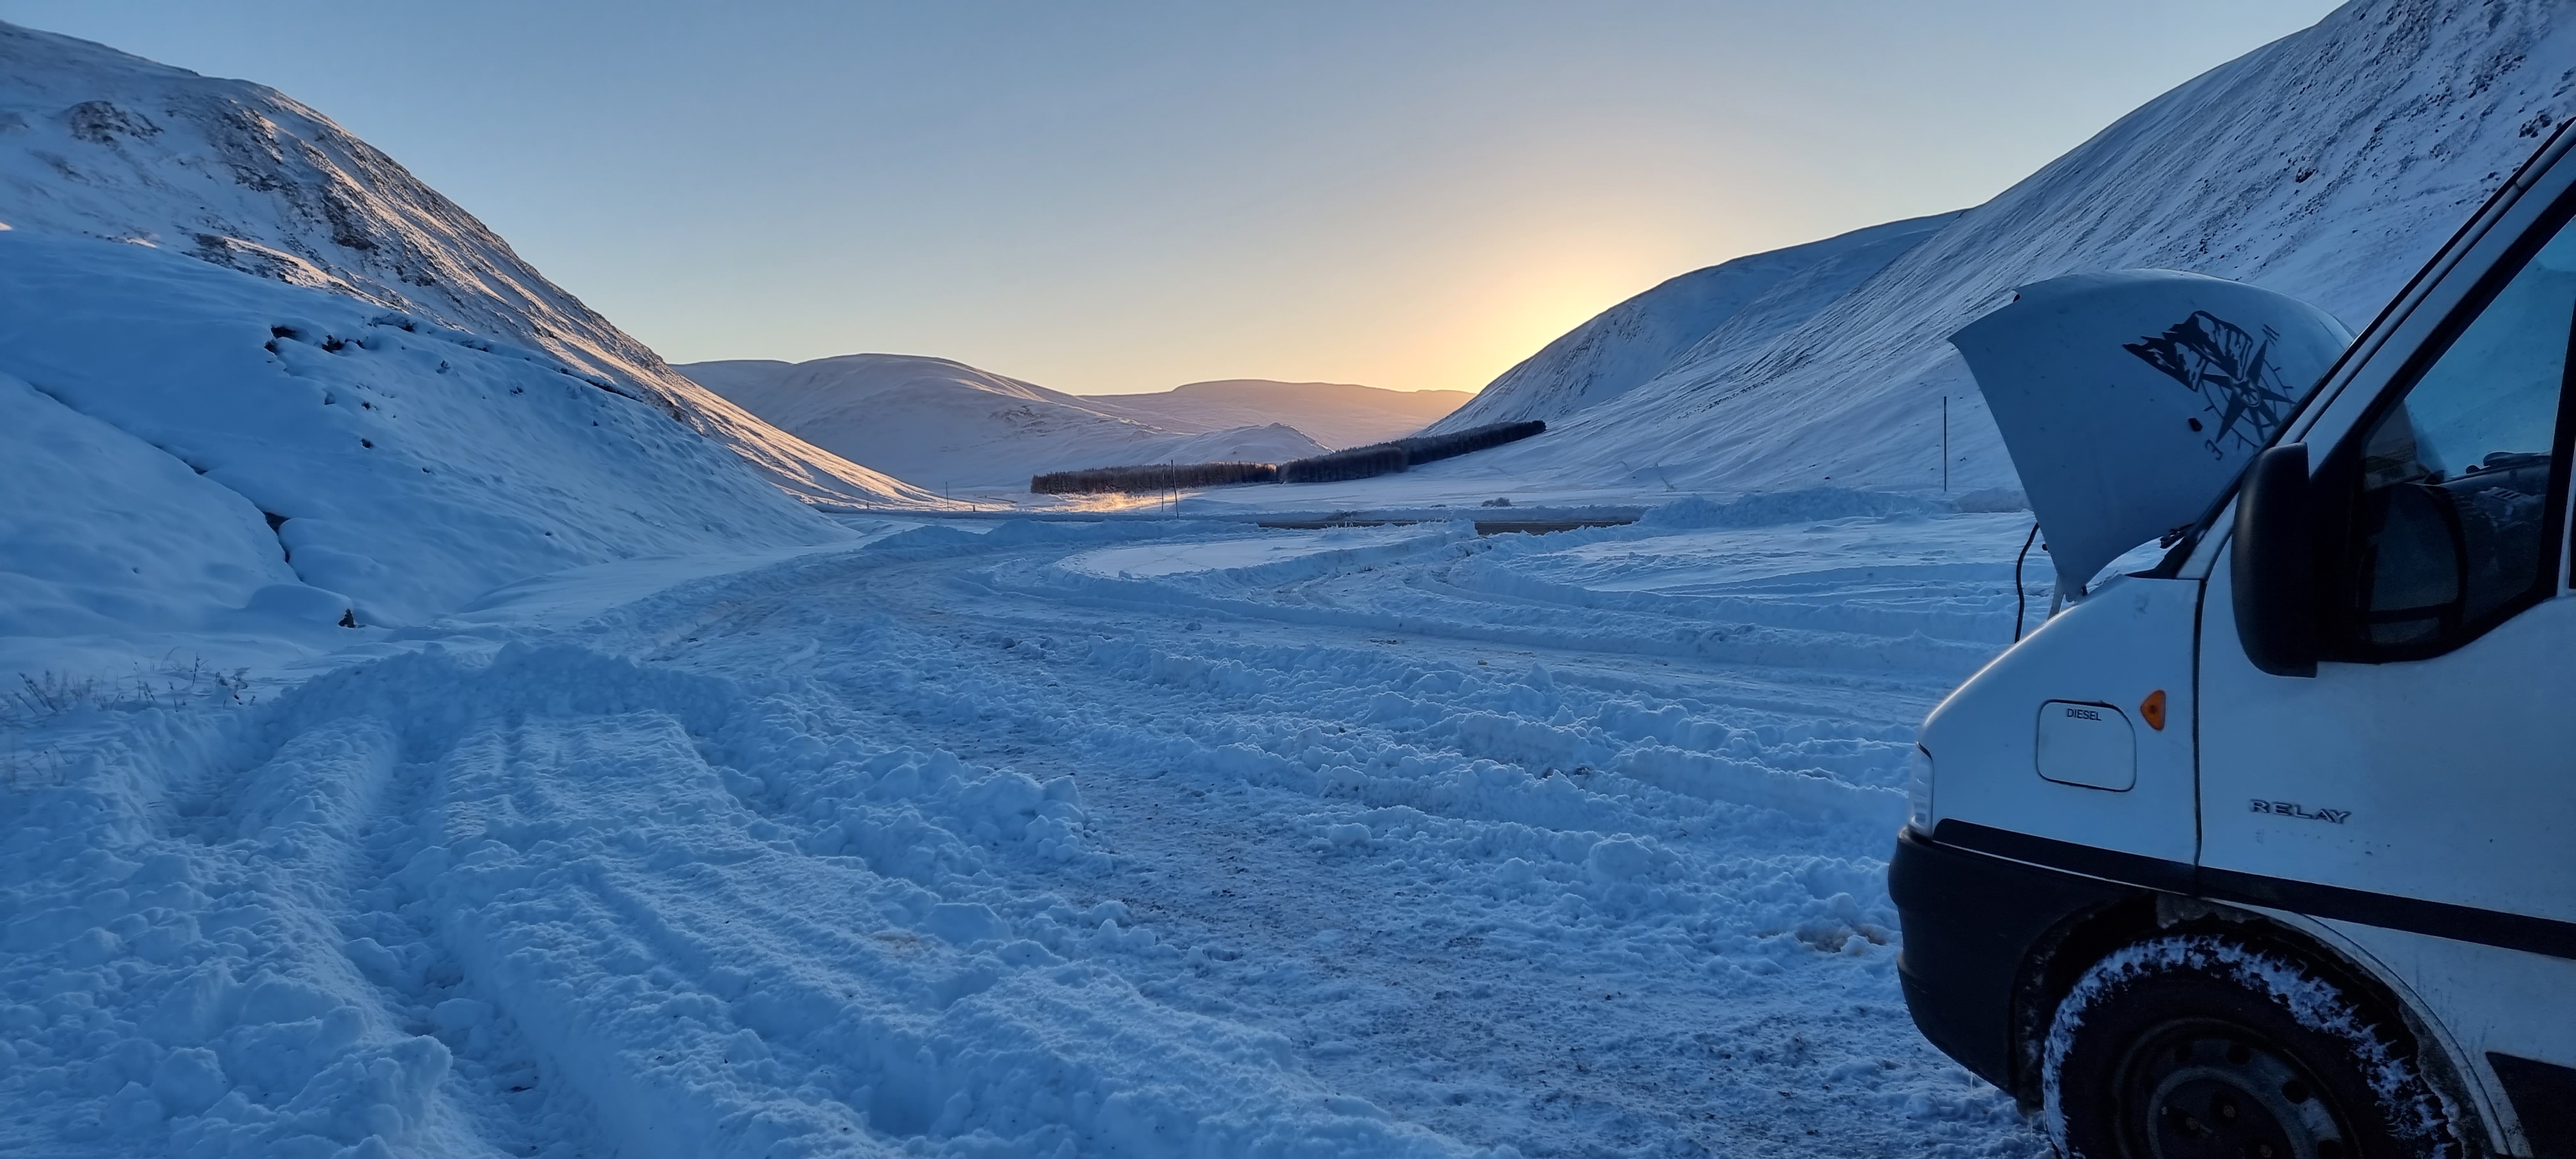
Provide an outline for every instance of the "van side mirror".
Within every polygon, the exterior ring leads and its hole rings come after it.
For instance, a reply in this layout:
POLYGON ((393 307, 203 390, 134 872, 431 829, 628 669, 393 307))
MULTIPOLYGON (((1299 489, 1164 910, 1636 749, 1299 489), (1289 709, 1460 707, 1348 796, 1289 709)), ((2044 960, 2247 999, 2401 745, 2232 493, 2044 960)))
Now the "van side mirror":
POLYGON ((2232 545, 2233 609, 2241 645, 2255 668, 2277 676, 2310 677, 2317 675, 2316 586, 2313 532, 2315 505, 2312 501, 2307 446, 2292 442, 2263 450, 2250 464, 2238 493, 2232 545))

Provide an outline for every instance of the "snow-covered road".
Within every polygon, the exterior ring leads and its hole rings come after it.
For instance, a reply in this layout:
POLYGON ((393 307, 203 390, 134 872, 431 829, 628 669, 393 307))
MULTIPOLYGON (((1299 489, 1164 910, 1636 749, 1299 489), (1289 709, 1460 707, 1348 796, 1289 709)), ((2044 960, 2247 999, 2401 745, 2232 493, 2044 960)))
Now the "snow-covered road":
POLYGON ((1209 523, 935 525, 687 583, 497 648, 452 638, 339 668, 250 708, 77 710, 12 731, 0 985, 0 1151, 109 1155, 616 1155, 2033 1154, 2043 1150, 2006 1101, 1919 1041, 1898 998, 1884 870, 1914 721, 2011 634, 2011 563, 2027 514, 1958 514, 1924 500, 1837 492, 1666 507, 1634 527, 1478 539, 1460 526, 1266 533, 1209 523))

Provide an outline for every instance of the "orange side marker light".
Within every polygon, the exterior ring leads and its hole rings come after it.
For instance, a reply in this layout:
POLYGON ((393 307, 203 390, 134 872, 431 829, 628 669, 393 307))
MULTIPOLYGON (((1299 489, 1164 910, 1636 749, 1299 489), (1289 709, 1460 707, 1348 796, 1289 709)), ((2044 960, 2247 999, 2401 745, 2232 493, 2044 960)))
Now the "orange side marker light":
POLYGON ((2166 693, 2162 688, 2149 693, 2139 706, 2139 710, 2142 716, 2153 729, 2161 731, 2165 728, 2167 699, 2166 693))

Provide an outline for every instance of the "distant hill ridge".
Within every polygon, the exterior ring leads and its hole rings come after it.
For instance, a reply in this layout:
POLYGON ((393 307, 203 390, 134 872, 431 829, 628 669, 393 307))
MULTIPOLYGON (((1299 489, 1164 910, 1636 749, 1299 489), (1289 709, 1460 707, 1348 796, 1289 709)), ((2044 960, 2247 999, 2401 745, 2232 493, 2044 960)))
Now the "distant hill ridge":
POLYGON ((929 489, 1024 489, 1032 474, 1138 463, 1237 460, 1277 462, 1319 454, 1326 448, 1291 427, 1273 422, 1213 428, 1205 424, 1159 422, 1145 411, 1063 393, 947 359, 927 356, 863 353, 792 363, 770 360, 735 360, 685 364, 677 370, 776 425, 844 457, 929 489))
POLYGON ((1475 397, 1471 392, 1448 390, 1402 391, 1345 383, 1234 379, 1189 383, 1164 392, 1081 396, 1087 404, 1115 406, 1173 430, 1210 429, 1277 422, 1293 427, 1331 450, 1404 437, 1438 421, 1475 397))

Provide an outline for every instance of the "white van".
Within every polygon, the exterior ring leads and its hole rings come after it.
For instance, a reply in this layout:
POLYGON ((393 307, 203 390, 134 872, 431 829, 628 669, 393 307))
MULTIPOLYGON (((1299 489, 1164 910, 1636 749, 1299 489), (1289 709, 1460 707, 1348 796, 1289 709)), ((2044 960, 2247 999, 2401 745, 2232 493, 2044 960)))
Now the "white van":
MULTIPOLYGON (((2412 1155, 2576 1156, 2576 591, 2570 591, 2570 350, 2576 343, 2576 165, 2564 125, 2362 334, 2258 425, 2224 428, 2246 444, 2237 456, 2195 410, 2187 429, 2228 477, 2172 530, 2160 560, 2062 589, 2063 608, 1952 694, 1924 722, 1917 751, 1912 813, 1890 864, 1890 891, 1903 915, 1901 979, 1913 1017, 1931 1043, 2035 1109, 2063 1152, 2095 1159, 2319 1159, 2412 1155)), ((2165 365, 2172 398, 2133 389, 2116 405, 2264 406, 2251 386, 2202 382, 2165 365)), ((2098 533, 2105 519, 2030 488, 2051 546, 2098 533)), ((2017 430, 1995 406, 2018 465, 2043 423, 2017 430)), ((2229 330, 2260 345, 2288 332, 2247 324, 2229 330)), ((2185 430, 2178 410, 2140 438, 2185 430)))

